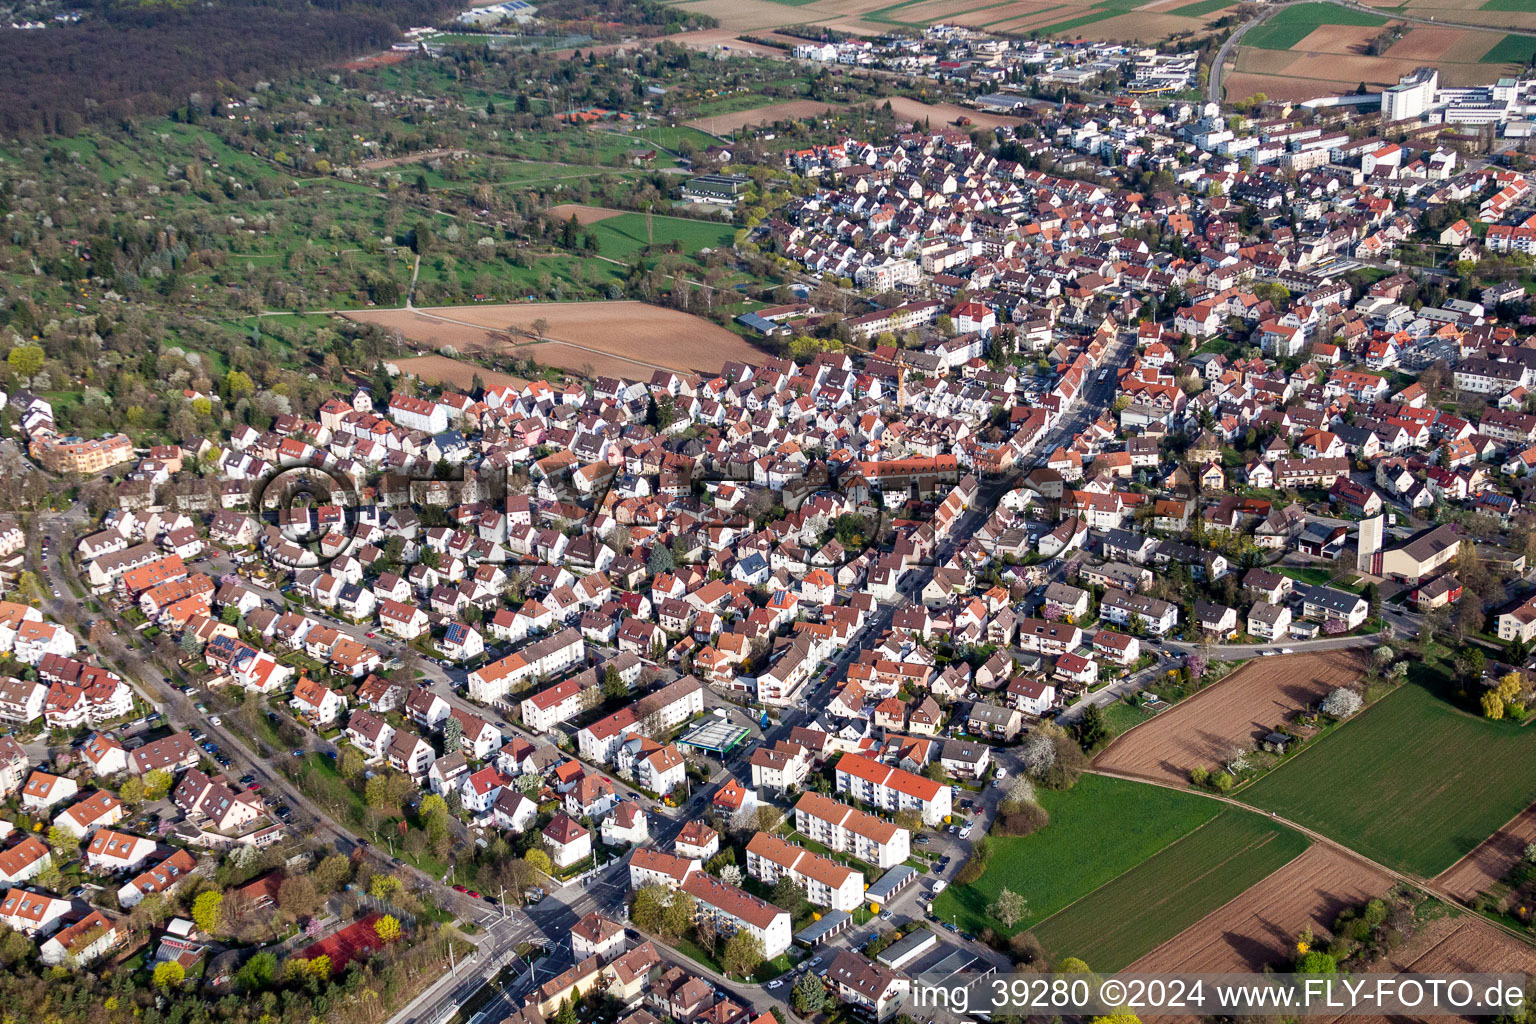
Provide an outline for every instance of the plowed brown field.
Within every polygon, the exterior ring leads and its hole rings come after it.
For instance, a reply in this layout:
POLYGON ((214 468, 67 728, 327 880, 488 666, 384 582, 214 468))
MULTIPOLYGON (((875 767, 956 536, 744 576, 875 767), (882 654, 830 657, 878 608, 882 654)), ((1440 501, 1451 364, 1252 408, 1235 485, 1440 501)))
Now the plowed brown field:
POLYGON ((1193 766, 1213 766, 1237 744, 1251 744, 1302 709, 1311 706, 1331 690, 1361 677, 1365 667, 1360 654, 1348 650, 1257 658, 1224 679, 1119 737, 1094 759, 1095 767, 1161 782, 1186 783, 1193 766))
POLYGON ((1296 936, 1309 927, 1316 935, 1326 936, 1339 911, 1386 893, 1393 881, 1388 875, 1321 843, 1314 846, 1218 909, 1139 959, 1125 970, 1130 973, 1193 973, 1260 972, 1268 965, 1283 963, 1296 936))
POLYGON ((1536 841, 1536 806, 1523 812, 1435 879, 1439 886, 1450 895, 1462 900, 1468 901, 1502 879, 1521 858, 1527 845, 1536 841))
POLYGON ((541 364, 578 372, 589 363, 595 373, 619 375, 633 380, 647 380, 658 369, 714 375, 726 361, 761 363, 764 353, 736 334, 690 314, 633 301, 608 302, 533 303, 383 310, 358 310, 346 314, 350 319, 400 330, 408 340, 426 350, 450 346, 458 353, 484 352, 525 354, 541 364), (529 332, 538 319, 546 320, 545 343, 538 344, 522 334, 511 340, 508 328, 529 332))

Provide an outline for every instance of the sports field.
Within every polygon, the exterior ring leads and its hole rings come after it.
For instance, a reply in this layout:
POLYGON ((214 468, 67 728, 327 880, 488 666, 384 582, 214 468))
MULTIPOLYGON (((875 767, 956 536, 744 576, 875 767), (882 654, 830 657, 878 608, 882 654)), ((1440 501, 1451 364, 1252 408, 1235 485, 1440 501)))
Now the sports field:
POLYGON ((1222 805, 1205 797, 1144 784, 1087 774, 1069 791, 1040 790, 1039 801, 1052 818, 1045 828, 1027 837, 991 837, 992 853, 987 871, 974 885, 950 885, 934 902, 935 916, 971 932, 987 926, 1003 932, 1027 929, 1129 870, 1218 815, 1222 805), (1004 887, 1026 898, 1030 914, 1013 929, 1006 929, 986 912, 1004 887))
POLYGON ((1118 971, 1215 910, 1305 851, 1309 844, 1304 836, 1261 815, 1229 808, 1202 826, 1034 927, 1036 937, 1053 957, 1077 956, 1099 971, 1118 971))
POLYGON ((1443 682, 1436 667, 1423 668, 1418 679, 1404 685, 1246 789, 1243 799, 1317 830, 1389 867, 1427 877, 1438 874, 1493 834, 1529 805, 1536 790, 1536 730, 1474 717, 1443 700, 1425 686, 1443 682))
POLYGON ((1316 2, 1299 4, 1282 9, 1264 23, 1247 32, 1242 39, 1242 45, 1264 49, 1287 50, 1299 43, 1320 26, 1383 26, 1389 20, 1383 16, 1340 7, 1328 3, 1316 2))

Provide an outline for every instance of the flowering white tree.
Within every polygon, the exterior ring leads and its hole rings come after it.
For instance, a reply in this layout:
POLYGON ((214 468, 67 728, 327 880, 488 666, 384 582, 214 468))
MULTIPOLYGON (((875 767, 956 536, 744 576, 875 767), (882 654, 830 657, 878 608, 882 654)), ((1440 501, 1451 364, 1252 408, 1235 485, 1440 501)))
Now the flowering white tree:
POLYGON ((740 887, 744 879, 743 872, 740 866, 735 864, 728 864, 721 868, 719 876, 721 881, 734 886, 740 887))
POLYGON ((1363 705, 1363 700, 1359 693, 1346 687, 1340 687, 1329 693, 1322 703, 1322 711, 1334 718, 1343 719, 1351 716, 1359 711, 1363 705))

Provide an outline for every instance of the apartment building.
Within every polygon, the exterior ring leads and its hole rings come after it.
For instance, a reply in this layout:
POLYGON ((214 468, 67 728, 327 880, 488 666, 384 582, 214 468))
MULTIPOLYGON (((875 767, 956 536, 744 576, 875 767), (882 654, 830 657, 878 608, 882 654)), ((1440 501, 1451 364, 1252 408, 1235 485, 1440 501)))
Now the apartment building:
POLYGON ((946 786, 927 778, 885 765, 860 755, 848 753, 836 765, 836 791, 850 793, 855 799, 891 812, 911 809, 919 811, 925 824, 934 827, 951 813, 951 790, 946 786))
POLYGON ((788 950, 792 939, 790 914, 774 905, 752 896, 739 888, 699 872, 691 874, 680 886, 681 890, 696 898, 699 919, 712 920, 722 934, 731 934, 739 930, 745 931, 757 938, 762 948, 765 959, 773 959, 788 950))
POLYGON ((747 845, 747 870, 749 875, 770 886, 783 877, 788 877, 805 890, 807 898, 812 904, 852 913, 863 901, 864 877, 861 873, 766 832, 757 832, 747 845))
POLYGON ((796 830, 838 852, 846 853, 883 869, 894 867, 906 861, 910 855, 911 833, 906 829, 818 793, 807 792, 801 795, 794 808, 796 830))

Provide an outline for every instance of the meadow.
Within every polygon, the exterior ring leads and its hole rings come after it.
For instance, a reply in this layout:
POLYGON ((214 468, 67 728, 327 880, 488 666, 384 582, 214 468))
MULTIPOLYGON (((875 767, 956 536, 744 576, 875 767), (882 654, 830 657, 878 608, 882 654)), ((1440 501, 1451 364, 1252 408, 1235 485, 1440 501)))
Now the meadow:
POLYGON ((987 926, 1003 932, 1028 929, 1138 865, 1215 817, 1222 807, 1208 798, 1155 786, 1087 774, 1070 790, 1041 790, 1038 801, 1052 817, 1047 827, 1024 837, 991 836, 992 853, 986 873, 975 884, 950 886, 934 900, 934 913, 941 921, 954 921, 961 930, 975 932, 987 926), (1006 929, 986 912, 1004 887, 1026 898, 1030 913, 1012 929, 1006 929))
POLYGON ((1118 971, 1254 885, 1305 851, 1309 844, 1305 837, 1258 814, 1227 808, 1209 822, 1035 926, 1034 934, 1054 957, 1077 956, 1099 971, 1118 971))

